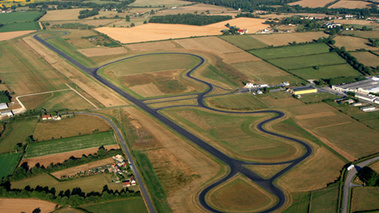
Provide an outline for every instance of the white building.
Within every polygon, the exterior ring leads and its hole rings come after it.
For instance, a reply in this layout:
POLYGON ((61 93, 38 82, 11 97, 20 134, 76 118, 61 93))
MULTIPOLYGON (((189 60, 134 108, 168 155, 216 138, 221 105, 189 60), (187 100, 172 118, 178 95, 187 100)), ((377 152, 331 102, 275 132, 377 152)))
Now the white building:
POLYGON ((344 93, 350 92, 361 93, 365 94, 374 93, 379 93, 379 77, 370 77, 364 80, 351 83, 344 84, 340 85, 332 85, 332 89, 333 89, 340 92, 346 92, 344 93))
POLYGON ((7 109, 8 109, 8 105, 5 103, 0 103, 0 110, 7 109))
POLYGON ((6 110, 8 111, 4 111, 0 112, 0 115, 5 116, 7 115, 9 117, 13 117, 14 114, 13 114, 12 110, 6 110))
POLYGON ((376 111, 375 110, 377 109, 373 106, 368 106, 364 107, 361 107, 360 110, 364 112, 376 111))

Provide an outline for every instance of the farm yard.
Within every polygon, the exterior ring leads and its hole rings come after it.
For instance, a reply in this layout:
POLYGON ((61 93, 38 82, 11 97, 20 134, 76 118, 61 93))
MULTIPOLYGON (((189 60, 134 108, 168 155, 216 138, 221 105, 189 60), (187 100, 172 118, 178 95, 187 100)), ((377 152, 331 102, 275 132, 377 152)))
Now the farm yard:
POLYGON ((51 140, 49 141, 41 141, 30 144, 27 149, 25 156, 26 158, 30 158, 67 152, 84 149, 104 146, 109 145, 118 144, 112 132, 104 132, 102 133, 96 133, 88 135, 79 136, 67 138, 51 140))

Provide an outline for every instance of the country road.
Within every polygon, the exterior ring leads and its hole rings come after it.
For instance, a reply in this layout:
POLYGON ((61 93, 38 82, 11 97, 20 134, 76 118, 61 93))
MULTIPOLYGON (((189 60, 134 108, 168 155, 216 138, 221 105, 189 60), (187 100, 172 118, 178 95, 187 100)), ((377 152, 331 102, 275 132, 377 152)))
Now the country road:
POLYGON ((352 182, 358 171, 360 169, 376 161, 379 161, 379 156, 362 162, 355 165, 354 166, 350 171, 348 171, 345 181, 343 191, 342 210, 341 212, 344 213, 348 213, 350 205, 349 204, 349 196, 351 188, 355 186, 354 185, 352 182))
MULTIPOLYGON (((281 135, 277 133, 266 130, 263 126, 266 124, 277 119, 283 118, 285 114, 283 112, 275 110, 268 110, 249 112, 233 112, 214 109, 209 107, 204 104, 204 96, 213 90, 213 85, 208 82, 196 78, 191 75, 195 70, 204 64, 205 60, 203 57, 194 54, 170 52, 166 53, 159 53, 143 54, 124 58, 101 66, 96 68, 88 68, 78 62, 36 35, 35 34, 34 38, 93 77, 131 102, 141 109, 186 138, 193 143, 206 151, 230 167, 230 172, 227 176, 205 188, 199 195, 199 202, 204 208, 212 212, 221 212, 209 206, 205 199, 206 194, 213 188, 229 179, 239 173, 242 174, 269 192, 277 196, 278 202, 273 206, 261 212, 271 212, 280 208, 285 203, 286 198, 282 190, 277 187, 274 183, 276 179, 309 156, 313 152, 310 146, 304 142, 297 139, 281 135), (97 71, 101 68, 106 66, 123 60, 150 55, 162 55, 179 54, 192 56, 200 59, 200 63, 191 69, 186 75, 192 79, 206 85, 208 88, 204 92, 197 94, 197 100, 198 106, 206 109, 223 113, 246 114, 259 114, 266 113, 274 114, 274 116, 258 124, 256 128, 264 134, 268 134, 298 143, 304 146, 305 154, 299 158, 283 162, 271 163, 256 163, 246 162, 232 158, 207 143, 187 130, 175 123, 171 120, 159 113, 159 110, 151 108, 144 101, 134 97, 97 74, 97 71), (287 163, 291 164, 269 179, 265 179, 243 166, 246 165, 270 165, 287 164, 287 163)), ((143 193, 145 200, 148 196, 143 193)))

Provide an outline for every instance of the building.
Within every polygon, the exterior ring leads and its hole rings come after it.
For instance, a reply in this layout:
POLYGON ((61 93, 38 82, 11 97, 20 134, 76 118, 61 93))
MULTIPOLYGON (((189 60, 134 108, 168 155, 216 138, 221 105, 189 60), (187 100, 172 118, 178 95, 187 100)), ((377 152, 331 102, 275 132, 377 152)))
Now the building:
POLYGON ((4 116, 13 117, 14 115, 12 110, 6 110, 8 111, 4 111, 0 112, 0 115, 4 116))
POLYGON ((357 93, 355 96, 356 98, 367 101, 371 102, 375 102, 373 101, 379 97, 374 96, 376 95, 368 94, 361 94, 357 93))
POLYGON ((353 103, 352 106, 362 106, 364 104, 360 102, 356 102, 358 103, 353 103))
POLYGON ((345 102, 343 103, 351 104, 355 103, 355 101, 351 99, 349 99, 342 102, 345 102))
POLYGON ((7 109, 8 109, 8 105, 5 103, 0 103, 0 110, 7 109))
POLYGON ((373 106, 367 106, 365 107, 361 107, 360 110, 364 112, 376 111, 376 108, 373 106))
POLYGON ((130 180, 126 180, 122 182, 123 187, 127 187, 131 186, 131 181, 130 180))
POLYGON ((346 92, 344 93, 350 92, 367 94, 372 93, 379 93, 379 77, 370 77, 364 80, 346 84, 338 85, 332 85, 332 89, 333 89, 340 92, 346 92))
POLYGON ((317 89, 311 86, 305 86, 303 87, 297 87, 289 88, 287 91, 291 93, 293 95, 300 95, 304 94, 317 93, 317 89))
POLYGON ((52 120, 52 116, 50 115, 42 115, 42 120, 52 120))
POLYGON ((249 31, 246 29, 238 29, 237 32, 241 35, 245 34, 249 31))

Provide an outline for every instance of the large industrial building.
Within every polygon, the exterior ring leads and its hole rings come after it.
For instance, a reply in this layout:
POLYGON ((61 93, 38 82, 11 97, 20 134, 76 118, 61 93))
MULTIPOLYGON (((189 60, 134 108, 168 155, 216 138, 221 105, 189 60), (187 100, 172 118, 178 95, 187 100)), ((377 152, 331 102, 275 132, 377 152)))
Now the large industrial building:
POLYGON ((379 93, 379 77, 370 77, 366 79, 361 81, 346 84, 338 85, 333 85, 332 88, 333 89, 340 92, 346 92, 344 93, 350 92, 361 93, 365 94, 372 93, 379 93))

